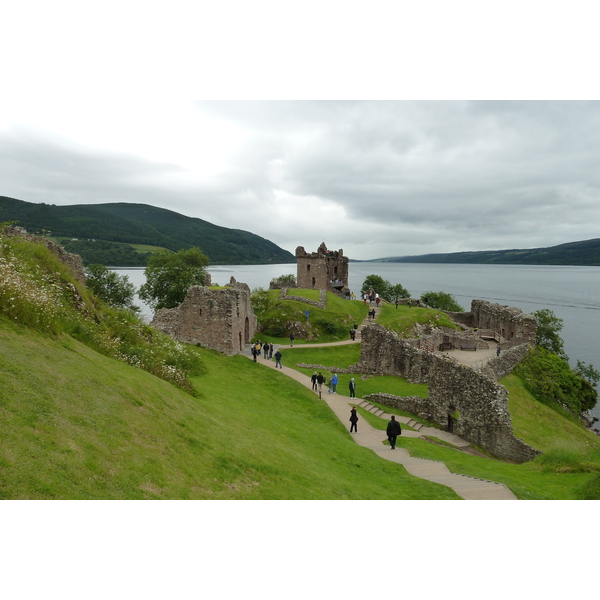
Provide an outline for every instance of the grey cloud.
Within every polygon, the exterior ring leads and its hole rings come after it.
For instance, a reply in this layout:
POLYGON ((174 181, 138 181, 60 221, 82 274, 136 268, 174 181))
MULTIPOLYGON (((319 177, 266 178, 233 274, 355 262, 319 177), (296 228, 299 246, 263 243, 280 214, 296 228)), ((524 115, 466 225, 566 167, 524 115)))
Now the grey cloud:
POLYGON ((1 193, 32 201, 48 201, 48 195, 63 203, 122 201, 154 204, 229 227, 248 229, 293 251, 297 244, 310 248, 324 241, 333 248, 342 247, 354 258, 550 245, 598 236, 595 225, 600 221, 600 102, 355 102, 199 102, 194 105, 199 112, 240 127, 245 133, 244 142, 230 149, 229 161, 223 171, 208 178, 196 178, 178 165, 153 162, 119 153, 81 151, 78 147, 28 136, 0 138, 0 175, 6 186, 1 193), (316 213, 305 215, 309 204, 316 213))

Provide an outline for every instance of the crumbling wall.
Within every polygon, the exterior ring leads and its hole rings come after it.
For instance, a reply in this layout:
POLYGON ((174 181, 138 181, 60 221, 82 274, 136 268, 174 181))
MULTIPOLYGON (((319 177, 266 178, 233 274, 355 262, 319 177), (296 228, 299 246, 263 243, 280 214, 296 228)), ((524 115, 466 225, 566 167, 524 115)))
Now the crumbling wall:
POLYGON ((499 333, 509 345, 517 345, 525 343, 535 343, 536 335, 536 320, 533 315, 525 313, 518 308, 489 302, 484 300, 474 299, 471 304, 471 312, 458 313, 445 311, 452 320, 467 327, 485 330, 493 330, 499 333))
MULTIPOLYGON (((539 452, 515 437, 508 408, 508 394, 505 388, 489 377, 457 362, 448 356, 438 355, 415 348, 395 334, 378 325, 371 325, 363 329, 360 360, 356 367, 358 372, 401 376, 414 383, 428 383, 429 399, 395 398, 396 406, 416 414, 425 413, 441 427, 484 449, 497 457, 517 462, 524 462, 536 456, 539 452)), ((389 402, 385 395, 374 394, 370 398, 383 403, 389 402)), ((507 366, 516 356, 516 352, 503 358, 507 366)))
POLYGON ((212 289, 205 286, 194 286, 189 288, 183 302, 177 307, 169 309, 161 309, 156 312, 150 325, 179 341, 192 344, 198 344, 231 355, 235 354, 243 349, 245 344, 251 340, 257 329, 257 319, 250 303, 250 289, 247 284, 237 282, 232 277, 230 284, 224 288, 212 289))

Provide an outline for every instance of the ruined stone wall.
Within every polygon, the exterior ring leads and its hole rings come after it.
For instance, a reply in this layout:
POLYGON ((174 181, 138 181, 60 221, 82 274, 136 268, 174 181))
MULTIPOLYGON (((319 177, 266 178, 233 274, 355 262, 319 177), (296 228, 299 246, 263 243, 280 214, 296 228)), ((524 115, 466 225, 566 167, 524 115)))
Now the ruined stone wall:
POLYGON ((302 289, 322 289, 336 293, 340 293, 341 288, 344 292, 348 287, 348 258, 343 255, 343 250, 335 251, 329 251, 323 242, 315 253, 307 253, 302 245, 296 248, 297 270, 297 287, 302 289), (331 280, 341 281, 341 286, 334 287, 331 280))
POLYGON ((250 288, 245 284, 237 283, 232 277, 232 283, 224 288, 213 289, 203 286, 194 286, 188 289, 185 299, 177 308, 157 310, 150 325, 185 343, 198 344, 231 355, 240 351, 257 331, 257 320, 250 302, 250 288))
MULTIPOLYGON (((395 334, 378 325, 371 325, 363 329, 360 361, 356 366, 359 372, 401 376, 414 383, 428 383, 429 399, 396 398, 397 406, 410 412, 430 414, 432 420, 444 428, 498 457, 517 462, 523 462, 536 456, 539 452, 514 436, 508 407, 507 392, 505 388, 492 379, 465 366, 446 356, 429 353, 414 347, 395 334)), ((385 403, 385 395, 376 395, 378 401, 385 403)))
POLYGON ((499 332, 507 341, 518 340, 522 343, 534 343, 536 338, 536 320, 534 316, 529 314, 524 313, 518 308, 492 303, 483 300, 473 299, 471 306, 471 312, 473 316, 474 326, 480 329, 493 329, 499 332))
POLYGON ((3 233, 8 237, 20 237, 30 242, 44 245, 66 265, 72 273, 75 279, 81 283, 85 283, 85 279, 84 268, 82 258, 78 255, 67 252, 63 247, 51 241, 46 238, 29 234, 26 230, 21 227, 13 227, 9 226, 5 228, 3 233))
POLYGON ((529 344, 521 344, 502 351, 500 355, 491 359, 484 365, 480 371, 482 374, 493 380, 497 381, 511 373, 514 368, 520 363, 533 346, 529 344))

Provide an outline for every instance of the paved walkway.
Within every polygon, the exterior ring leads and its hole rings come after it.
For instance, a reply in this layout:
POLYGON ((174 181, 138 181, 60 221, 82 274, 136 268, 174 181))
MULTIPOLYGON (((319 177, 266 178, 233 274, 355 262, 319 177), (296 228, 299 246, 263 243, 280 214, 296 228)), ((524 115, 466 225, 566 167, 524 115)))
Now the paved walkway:
MULTIPOLYGON (((474 500, 517 500, 516 496, 503 484, 453 473, 442 462, 411 457, 408 451, 398 447, 394 450, 382 443, 388 439, 384 431, 374 428, 362 417, 359 421, 359 433, 350 433, 356 443, 371 450, 380 457, 403 465, 411 475, 450 487, 463 499, 474 500)), ((327 389, 323 389, 322 398, 345 426, 349 427, 350 410, 352 406, 359 406, 382 418, 389 420, 390 415, 365 401, 328 393, 327 389)), ((402 437, 416 437, 429 436, 438 438, 460 448, 468 447, 469 443, 454 435, 442 430, 427 427, 408 417, 396 416, 397 420, 416 430, 402 429, 402 437)), ((279 371, 312 390, 312 383, 309 377, 284 365, 279 371)), ((358 334, 356 342, 349 340, 340 342, 319 344, 296 344, 293 348, 331 346, 356 343, 361 339, 358 334)), ((275 361, 258 357, 257 362, 275 370, 275 361)), ((371 321, 367 319, 359 327, 359 331, 371 321)), ((252 358, 248 345, 246 356, 252 358)), ((290 346, 281 346, 282 349, 290 349, 290 346)))

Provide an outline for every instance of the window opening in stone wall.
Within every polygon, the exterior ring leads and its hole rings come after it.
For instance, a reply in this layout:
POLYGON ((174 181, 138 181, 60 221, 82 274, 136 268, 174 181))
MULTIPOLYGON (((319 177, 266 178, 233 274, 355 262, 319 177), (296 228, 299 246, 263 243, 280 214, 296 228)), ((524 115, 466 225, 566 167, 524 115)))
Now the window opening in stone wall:
POLYGON ((314 287, 316 282, 315 278, 313 276, 312 281, 312 287, 314 287))
POLYGON ((307 264, 307 271, 310 271, 310 264, 307 264))

